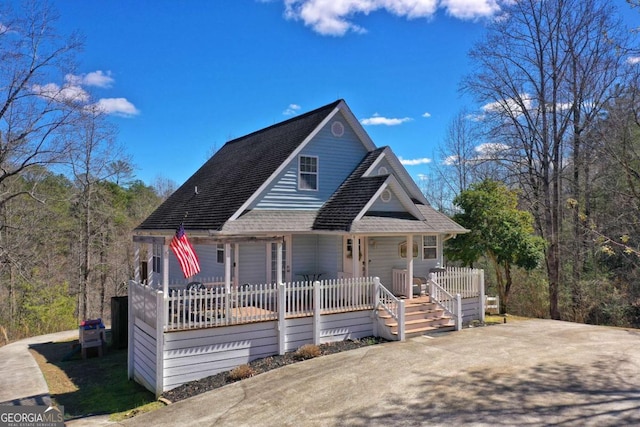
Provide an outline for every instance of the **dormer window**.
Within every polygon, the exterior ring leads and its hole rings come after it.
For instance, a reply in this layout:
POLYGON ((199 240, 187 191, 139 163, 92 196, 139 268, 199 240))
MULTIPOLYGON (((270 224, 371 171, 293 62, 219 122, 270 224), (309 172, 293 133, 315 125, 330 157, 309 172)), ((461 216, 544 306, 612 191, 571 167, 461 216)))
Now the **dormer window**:
POLYGON ((298 188, 301 190, 318 190, 318 157, 314 156, 301 156, 299 158, 299 173, 298 188))

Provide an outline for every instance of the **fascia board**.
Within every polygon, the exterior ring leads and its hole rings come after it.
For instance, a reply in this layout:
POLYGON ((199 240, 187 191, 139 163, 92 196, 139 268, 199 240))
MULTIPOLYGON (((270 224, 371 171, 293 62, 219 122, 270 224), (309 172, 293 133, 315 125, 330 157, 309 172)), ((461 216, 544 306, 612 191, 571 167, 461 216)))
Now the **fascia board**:
POLYGON ((365 147, 368 151, 372 151, 377 148, 375 144, 366 131, 347 105, 343 100, 338 106, 338 108, 343 107, 341 108, 344 117, 350 125, 365 147))
POLYGON ((367 203, 354 219, 353 222, 358 221, 362 218, 380 196, 383 191, 389 187, 398 198, 401 203, 407 210, 407 211, 418 219, 423 221, 426 219, 415 205, 409 196, 404 192, 402 187, 394 176, 390 175, 385 181, 367 203))
POLYGON ((374 172, 382 160, 385 156, 384 150, 363 174, 362 177, 368 177, 374 175, 374 172))
POLYGON ((429 204, 427 200, 420 190, 415 182, 408 173, 405 167, 402 165, 397 157, 388 146, 384 151, 384 153, 391 166, 392 166, 398 177, 402 182, 405 187, 409 191, 411 196, 423 204, 427 205, 429 204))

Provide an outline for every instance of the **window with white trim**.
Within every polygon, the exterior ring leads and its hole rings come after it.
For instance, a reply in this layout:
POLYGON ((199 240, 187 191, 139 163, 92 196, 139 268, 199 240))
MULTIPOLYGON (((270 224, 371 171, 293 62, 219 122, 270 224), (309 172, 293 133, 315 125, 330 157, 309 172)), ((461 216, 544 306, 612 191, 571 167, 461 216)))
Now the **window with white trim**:
POLYGON ((437 259, 437 236, 423 236, 423 259, 437 259))
POLYGON ((318 190, 318 157, 314 156, 301 156, 299 158, 299 173, 298 188, 301 190, 318 190))
POLYGON ((162 253, 163 246, 160 244, 153 244, 152 265, 152 271, 155 273, 161 273, 162 253))
POLYGON ((216 255, 217 263, 222 264, 224 264, 225 261, 224 244, 217 244, 216 249, 216 255))

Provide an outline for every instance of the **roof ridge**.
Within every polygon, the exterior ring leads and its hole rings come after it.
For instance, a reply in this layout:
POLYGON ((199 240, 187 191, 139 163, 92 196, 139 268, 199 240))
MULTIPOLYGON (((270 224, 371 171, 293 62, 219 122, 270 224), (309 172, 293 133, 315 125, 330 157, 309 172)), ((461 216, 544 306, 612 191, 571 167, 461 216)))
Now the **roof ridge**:
POLYGON ((323 106, 299 115, 293 117, 281 122, 275 123, 269 126, 252 132, 226 142, 224 145, 236 143, 249 137, 254 136, 291 123, 297 120, 301 120, 311 115, 316 114, 325 109, 334 108, 342 102, 344 102, 344 99, 339 99, 323 106))

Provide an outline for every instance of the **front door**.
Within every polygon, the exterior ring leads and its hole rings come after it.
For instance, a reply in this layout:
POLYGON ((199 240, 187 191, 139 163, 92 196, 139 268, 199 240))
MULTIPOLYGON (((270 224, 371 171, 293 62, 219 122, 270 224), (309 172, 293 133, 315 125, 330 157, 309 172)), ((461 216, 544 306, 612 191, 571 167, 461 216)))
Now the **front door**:
POLYGON ((367 260, 366 249, 366 238, 364 237, 357 238, 358 246, 358 264, 360 271, 354 275, 354 264, 353 260, 354 250, 353 239, 345 236, 343 239, 343 276, 348 278, 355 277, 367 277, 367 265, 366 258, 367 260))

